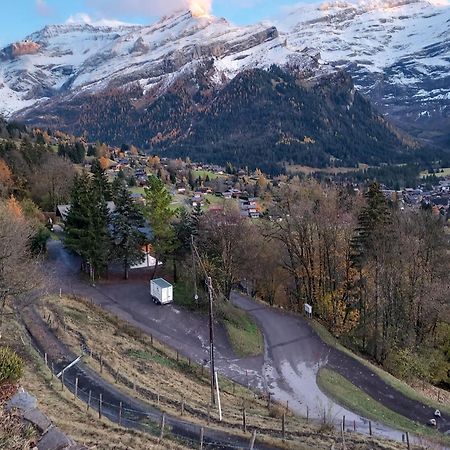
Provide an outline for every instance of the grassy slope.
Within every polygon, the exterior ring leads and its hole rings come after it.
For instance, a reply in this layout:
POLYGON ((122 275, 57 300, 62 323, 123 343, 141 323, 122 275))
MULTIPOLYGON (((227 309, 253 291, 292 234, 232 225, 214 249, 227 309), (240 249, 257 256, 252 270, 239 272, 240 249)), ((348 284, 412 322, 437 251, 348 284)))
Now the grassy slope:
MULTIPOLYGON (((159 407, 173 414, 179 414, 179 408, 165 400, 178 401, 184 396, 187 406, 203 412, 207 412, 210 389, 207 371, 203 374, 200 368, 194 365, 189 366, 184 359, 177 362, 176 353, 154 340, 153 345, 148 337, 143 335, 136 329, 86 302, 69 299, 50 298, 39 309, 46 318, 50 315, 52 325, 59 337, 74 350, 79 350, 80 331, 94 351, 103 351, 105 364, 102 375, 107 381, 114 382, 114 372, 106 364, 119 369, 121 375, 147 389, 156 390, 161 394, 159 407), (63 321, 66 325, 64 332, 63 321)), ((287 440, 284 444, 272 434, 280 431, 280 416, 267 409, 267 400, 255 398, 254 393, 239 385, 234 387, 228 380, 220 378, 222 390, 221 398, 224 416, 222 427, 240 425, 242 418, 242 403, 246 405, 248 426, 259 428, 257 441, 287 449, 304 450, 313 448, 317 450, 328 450, 341 439, 340 433, 330 430, 324 430, 320 424, 307 423, 302 419, 288 412, 286 419, 287 440)), ((98 427, 101 436, 106 436, 111 429, 111 437, 103 448, 133 449, 154 448, 149 445, 139 445, 136 440, 145 439, 144 435, 121 429, 105 421, 99 422, 83 413, 84 407, 78 402, 70 407, 72 396, 66 390, 62 394, 57 387, 50 395, 60 397, 65 395, 60 408, 56 399, 49 407, 54 415, 59 415, 66 429, 72 430, 72 436, 77 437, 85 428, 90 438, 80 442, 92 443, 91 433, 98 427), (112 447, 113 443, 122 442, 133 438, 128 447, 112 447), (117 433, 120 429, 122 436, 117 433)), ((358 435, 349 434, 346 440, 348 450, 366 450, 370 447, 379 450, 403 449, 402 444, 371 439, 358 435)), ((47 389, 39 390, 42 382, 31 376, 29 380, 33 383, 32 392, 39 391, 42 401, 46 402, 47 389)), ((185 419, 195 422, 204 423, 204 419, 185 409, 185 419)), ((134 397, 141 397, 140 389, 135 392, 118 383, 118 387, 134 397)), ((86 358, 85 362, 100 372, 98 360, 86 358)), ((211 418, 217 419, 217 411, 211 408, 211 418)), ((238 427, 231 430, 235 434, 242 433, 238 427)), ((149 403, 149 398, 141 398, 149 403)), ((250 437, 249 431, 245 436, 250 437)))
MULTIPOLYGON (((217 315, 225 327, 231 344, 236 354, 241 357, 256 356, 263 353, 264 347, 264 343, 262 334, 258 327, 248 314, 229 303, 220 305, 217 315)), ((190 310, 200 310, 196 304, 193 297, 193 293, 186 284, 182 282, 178 282, 174 288, 174 298, 176 303, 190 310)), ((205 303, 201 303, 199 308, 204 312, 208 311, 205 303)))
MULTIPOLYGON (((103 450, 136 450, 140 449, 165 450, 184 450, 188 448, 166 439, 159 445, 156 438, 150 434, 145 433, 120 427, 106 419, 98 419, 98 414, 94 411, 87 413, 85 404, 80 401, 74 401, 73 396, 67 389, 61 392, 60 383, 55 381, 46 367, 41 356, 36 351, 29 341, 28 336, 22 326, 11 318, 5 325, 3 343, 9 346, 19 353, 25 363, 25 372, 21 382, 22 386, 30 393, 37 398, 39 409, 50 418, 54 425, 58 427, 77 442, 90 448, 95 448, 103 450)), ((15 447, 2 447, 0 439, 0 448, 12 449, 15 447)), ((3 427, 0 419, 0 429, 3 427)))
POLYGON ((333 336, 324 326, 314 320, 311 324, 317 333, 323 341, 352 357, 371 369, 374 372, 386 383, 406 396, 429 406, 444 411, 448 414, 450 414, 450 406, 439 403, 419 393, 406 383, 402 381, 365 359, 356 355, 348 349, 339 343, 338 339, 333 336))
POLYGON ((339 374, 327 368, 321 368, 318 375, 318 383, 321 389, 328 394, 338 403, 368 418, 385 424, 391 427, 416 434, 427 436, 445 443, 446 445, 450 444, 450 437, 445 437, 432 429, 423 425, 410 420, 401 415, 394 412, 384 406, 369 396, 364 392, 355 386, 339 374))
POLYGON ((222 307, 223 322, 227 331, 230 342, 234 350, 238 356, 243 357, 256 356, 263 353, 264 349, 264 342, 262 334, 257 325, 247 313, 231 304, 227 304, 222 307))
POLYGON ((197 170, 193 171, 193 176, 195 179, 199 177, 200 176, 204 181, 206 177, 207 175, 211 181, 215 179, 218 178, 219 175, 216 173, 210 171, 204 170, 197 170))

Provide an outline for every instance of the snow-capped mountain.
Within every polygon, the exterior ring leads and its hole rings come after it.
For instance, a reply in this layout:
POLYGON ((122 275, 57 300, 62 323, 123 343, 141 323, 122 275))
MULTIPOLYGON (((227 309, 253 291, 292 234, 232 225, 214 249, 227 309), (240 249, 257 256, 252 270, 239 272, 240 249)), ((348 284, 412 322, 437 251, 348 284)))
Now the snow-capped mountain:
POLYGON ((244 27, 233 26, 225 20, 212 17, 195 17, 188 11, 164 18, 154 26, 101 26, 93 24, 70 24, 46 27, 42 30, 29 36, 22 42, 13 44, 0 52, 0 113, 9 116, 21 109, 34 106, 58 97, 80 93, 97 92, 114 87, 124 88, 138 83, 145 93, 152 91, 164 92, 180 75, 195 71, 199 63, 212 58, 214 62, 214 72, 212 79, 217 83, 221 83, 246 69, 253 68, 267 68, 273 64, 286 65, 306 73, 326 72, 328 68, 320 66, 317 52, 285 48, 285 38, 280 38, 277 29, 272 26, 257 25, 244 27))
POLYGON ((420 0, 366 0, 358 4, 344 1, 294 7, 277 22, 277 27, 288 37, 288 45, 300 46, 305 45, 318 49, 323 59, 337 67, 345 69, 353 76, 356 86, 374 102, 382 112, 386 114, 409 131, 426 138, 444 135, 450 147, 450 3, 445 2, 439 3, 420 0))
POLYGON ((360 89, 378 104, 382 110, 410 130, 415 126, 423 131, 426 116, 433 117, 433 124, 448 121, 448 75, 445 69, 449 62, 448 8, 440 8, 422 0, 397 5, 381 0, 376 3, 349 4, 345 3, 298 7, 287 13, 280 22, 235 27, 224 19, 206 16, 197 17, 188 11, 175 13, 150 26, 96 23, 73 23, 48 27, 0 51, 0 113, 37 126, 58 128, 115 144, 132 143, 158 151, 201 157, 223 163, 232 159, 250 166, 260 161, 273 167, 283 161, 312 165, 402 162, 418 144, 387 123, 357 91, 343 68, 353 74, 360 89))

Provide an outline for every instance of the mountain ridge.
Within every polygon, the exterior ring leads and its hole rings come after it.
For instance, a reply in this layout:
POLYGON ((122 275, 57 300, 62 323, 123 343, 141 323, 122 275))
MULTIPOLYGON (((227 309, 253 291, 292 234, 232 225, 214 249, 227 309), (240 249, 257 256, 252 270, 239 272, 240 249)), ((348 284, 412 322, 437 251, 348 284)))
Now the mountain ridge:
MULTIPOLYGON (((325 62, 322 52, 333 54, 330 42, 344 42, 343 37, 335 38, 329 29, 335 29, 338 36, 350 28, 355 17, 369 13, 350 3, 340 2, 318 8, 314 6, 301 7, 310 14, 293 16, 298 23, 284 23, 285 30, 267 22, 249 26, 235 26, 223 19, 212 17, 195 18, 189 11, 178 12, 148 26, 106 26, 71 24, 47 27, 29 36, 25 43, 39 45, 38 51, 18 56, 12 55, 7 48, 0 51, 0 107, 10 117, 41 127, 56 126, 66 131, 89 135, 90 140, 105 140, 118 145, 129 141, 154 151, 171 153, 176 150, 198 154, 200 148, 204 149, 206 158, 214 159, 207 147, 234 156, 222 134, 228 123, 223 122, 222 131, 210 114, 215 102, 220 103, 227 88, 236 79, 254 85, 252 102, 270 110, 269 98, 281 110, 286 122, 298 123, 300 128, 283 136, 285 124, 273 130, 273 138, 266 134, 269 123, 258 123, 258 132, 247 136, 254 147, 248 153, 256 155, 256 148, 276 165, 284 159, 278 141, 292 143, 285 156, 295 163, 340 164, 355 164, 366 159, 381 164, 380 154, 385 156, 385 162, 396 160, 417 144, 393 127, 361 100, 355 114, 351 104, 344 102, 347 111, 340 110, 340 97, 330 94, 333 81, 340 80, 335 90, 344 98, 355 97, 354 84, 339 75, 345 69, 356 79, 356 86, 382 110, 386 95, 384 86, 376 81, 363 86, 363 80, 373 81, 373 73, 357 59, 340 64, 335 61, 325 62), (305 97, 319 117, 305 119, 308 109, 298 109, 305 97), (266 137, 273 150, 271 156, 263 149, 258 135, 266 137), (364 150, 373 148, 375 135, 378 154, 369 158, 364 150), (204 123, 214 127, 217 135, 205 134, 204 123), (201 145, 196 137, 200 134, 208 135, 208 141, 201 145), (308 23, 321 32, 321 40, 313 35, 308 23), (361 146, 358 158, 353 140, 361 146), (390 148, 393 154, 389 157, 383 147, 390 148), (276 66, 281 69, 281 75, 274 75, 276 66), (269 74, 268 80, 260 74, 261 70, 269 74), (321 108, 317 106, 319 100, 327 104, 321 108), (336 10, 339 17, 338 23, 333 17, 336 10), (346 135, 343 142, 340 137, 343 129, 346 135), (345 140, 348 152, 342 152, 345 140), (356 64, 357 70, 352 72, 352 64, 356 64), (258 92, 266 97, 257 99, 258 92), (241 74, 251 74, 252 80, 241 74), (329 139, 334 132, 336 140, 329 139), (317 119, 321 126, 313 125, 317 119), (285 103, 277 103, 281 97, 285 103)), ((224 111, 215 111, 216 116, 225 120, 230 107, 239 116, 240 99, 235 95, 230 103, 221 103, 224 111)), ((402 3, 401 7, 428 8, 428 3, 420 1, 402 3)), ((370 47, 363 43, 352 44, 363 53, 370 47)), ((278 123, 277 110, 265 117, 278 123)), ((247 131, 236 127, 233 133, 244 137, 247 131)), ((394 115, 391 108, 385 114, 389 117, 394 115)), ((444 98, 442 119, 446 114, 444 98)), ((254 117, 260 117, 258 111, 253 110, 254 117)), ((393 8, 398 13, 398 1, 393 8)), ((241 158, 248 165, 248 158, 241 158)), ((439 81, 437 76, 433 89, 439 81)))

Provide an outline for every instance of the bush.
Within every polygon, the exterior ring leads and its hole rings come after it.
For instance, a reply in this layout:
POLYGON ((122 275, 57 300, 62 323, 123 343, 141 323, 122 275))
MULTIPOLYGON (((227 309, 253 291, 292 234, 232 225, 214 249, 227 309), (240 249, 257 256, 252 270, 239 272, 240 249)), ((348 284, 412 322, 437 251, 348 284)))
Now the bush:
POLYGON ((0 385, 8 382, 11 383, 15 383, 22 377, 24 368, 22 359, 13 351, 7 347, 0 347, 0 385))

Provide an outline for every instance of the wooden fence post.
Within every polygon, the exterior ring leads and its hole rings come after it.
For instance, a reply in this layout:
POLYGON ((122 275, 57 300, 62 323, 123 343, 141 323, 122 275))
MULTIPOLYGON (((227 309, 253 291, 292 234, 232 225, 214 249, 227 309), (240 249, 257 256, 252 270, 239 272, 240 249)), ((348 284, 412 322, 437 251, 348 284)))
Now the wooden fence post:
POLYGON ((100 420, 102 417, 102 405, 103 401, 102 398, 102 394, 99 394, 99 408, 98 412, 99 418, 100 420))
POLYGON ((353 420, 353 429, 355 433, 356 431, 356 420, 353 420))
POLYGON ((79 380, 78 377, 76 377, 75 382, 74 401, 78 396, 78 384, 79 380))
POLYGON ((306 409, 306 420, 308 424, 309 421, 309 408, 307 404, 306 409))
POLYGON ((369 435, 372 436, 372 428, 371 421, 369 421, 369 435))
POLYGON ((243 417, 242 415, 243 421, 243 431, 246 432, 247 432, 246 415, 246 410, 244 406, 243 411, 243 417))
POLYGON ((250 442, 250 444, 249 449, 252 450, 254 449, 254 446, 256 438, 256 430, 253 430, 252 435, 250 442))
POLYGON ((407 446, 408 450, 411 450, 409 436, 409 432, 406 432, 406 436, 407 446))
POLYGON ((345 418, 345 415, 343 415, 342 423, 342 427, 344 431, 345 429, 346 422, 345 418))
POLYGON ((163 413, 162 416, 161 423, 161 427, 159 439, 159 442, 163 439, 165 423, 165 413, 163 413))
POLYGON ((201 427, 200 432, 200 450, 203 450, 204 432, 204 429, 205 428, 201 427))
POLYGON ((119 426, 123 425, 122 424, 122 412, 123 404, 121 401, 119 404, 119 414, 118 418, 119 426))
POLYGON ((63 392, 64 388, 64 372, 62 372, 61 377, 61 389, 63 392))
POLYGON ((54 373, 54 364, 52 361, 51 366, 51 378, 53 381, 54 373))

